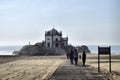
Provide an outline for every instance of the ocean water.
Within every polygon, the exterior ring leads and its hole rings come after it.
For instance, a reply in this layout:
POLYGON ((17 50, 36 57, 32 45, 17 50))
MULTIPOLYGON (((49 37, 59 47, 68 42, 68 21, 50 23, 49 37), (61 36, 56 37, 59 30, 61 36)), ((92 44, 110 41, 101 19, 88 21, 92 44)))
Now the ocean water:
POLYGON ((23 47, 21 46, 17 46, 19 45, 15 46, 0 46, 0 55, 14 55, 12 53, 15 51, 17 51, 21 49, 23 47))
MULTIPOLYGON (((0 55, 14 55, 12 53, 15 51, 19 50, 23 47, 21 46, 0 46, 0 55)), ((114 54, 120 54, 120 46, 111 46, 111 53, 114 54)), ((98 53, 98 46, 88 46, 89 50, 90 48, 91 53, 98 53)))
MULTIPOLYGON (((114 54, 120 54, 120 46, 111 46, 111 53, 114 54)), ((98 53, 98 46, 88 46, 89 50, 90 48, 91 53, 98 53)), ((109 46, 104 46, 107 47, 109 46)))

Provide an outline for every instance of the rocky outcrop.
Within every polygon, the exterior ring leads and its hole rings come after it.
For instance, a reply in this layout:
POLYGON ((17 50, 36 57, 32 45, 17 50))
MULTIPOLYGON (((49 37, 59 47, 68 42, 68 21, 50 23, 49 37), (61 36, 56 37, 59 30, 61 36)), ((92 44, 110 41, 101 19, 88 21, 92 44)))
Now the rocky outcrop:
POLYGON ((40 55, 38 56, 43 55, 61 55, 65 54, 65 51, 63 49, 59 48, 48 48, 42 47, 38 45, 27 45, 23 47, 23 48, 18 51, 14 51, 13 54, 20 55, 24 55, 33 56, 37 56, 40 55))
POLYGON ((83 45, 84 46, 80 46, 76 47, 79 53, 83 53, 84 50, 86 53, 91 53, 91 52, 87 46, 83 45))
POLYGON ((38 42, 34 45, 39 47, 42 48, 40 47, 45 47, 45 42, 38 42))

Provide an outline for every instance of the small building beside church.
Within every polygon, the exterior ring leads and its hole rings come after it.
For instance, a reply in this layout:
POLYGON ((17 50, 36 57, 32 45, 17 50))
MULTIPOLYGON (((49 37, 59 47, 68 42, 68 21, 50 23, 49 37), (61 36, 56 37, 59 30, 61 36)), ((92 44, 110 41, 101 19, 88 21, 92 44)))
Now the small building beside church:
POLYGON ((50 48, 63 48, 67 46, 68 46, 68 37, 64 37, 63 39, 62 35, 62 31, 58 32, 57 30, 53 28, 53 29, 50 30, 45 32, 45 47, 50 48))

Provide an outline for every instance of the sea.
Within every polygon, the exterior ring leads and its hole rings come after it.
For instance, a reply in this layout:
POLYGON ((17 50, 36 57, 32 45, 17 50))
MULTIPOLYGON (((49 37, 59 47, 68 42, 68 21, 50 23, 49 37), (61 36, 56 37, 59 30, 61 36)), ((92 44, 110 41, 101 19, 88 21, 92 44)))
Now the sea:
MULTIPOLYGON (((0 55, 14 55, 13 52, 16 51, 20 50, 23 46, 24 45, 18 45, 10 46, 12 45, 8 46, 0 46, 0 55)), ((116 45, 118 46, 113 45, 115 46, 111 46, 111 53, 114 54, 120 54, 120 46, 116 45)), ((91 46, 90 44, 88 47, 92 54, 93 53, 98 53, 98 46, 94 45, 91 46)))
POLYGON ((23 46, 19 45, 10 45, 8 46, 0 46, 0 55, 14 55, 13 52, 16 51, 20 50, 23 46))
MULTIPOLYGON (((111 54, 120 54, 120 45, 114 45, 112 46, 111 47, 111 54)), ((98 46, 94 45, 92 46, 88 46, 88 47, 92 54, 93 53, 98 53, 98 46)), ((110 47, 108 46, 102 45, 99 47, 110 47)))

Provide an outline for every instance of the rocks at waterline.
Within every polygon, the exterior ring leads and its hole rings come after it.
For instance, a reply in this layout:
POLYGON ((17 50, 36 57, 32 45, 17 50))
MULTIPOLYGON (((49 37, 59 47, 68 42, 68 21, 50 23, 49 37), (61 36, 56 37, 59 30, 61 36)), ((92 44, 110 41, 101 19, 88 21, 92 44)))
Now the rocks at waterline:
POLYGON ((48 55, 65 55, 69 54, 72 49, 74 51, 77 47, 78 52, 81 53, 84 51, 87 53, 90 53, 90 51, 87 46, 84 46, 84 45, 80 47, 81 46, 75 47, 71 45, 66 46, 68 47, 58 48, 48 48, 44 47, 44 43, 43 42, 41 43, 37 43, 34 45, 26 45, 22 47, 19 51, 14 51, 13 54, 18 55, 24 55, 33 56, 48 55))
POLYGON ((83 53, 84 50, 86 53, 91 53, 91 52, 87 46, 85 45, 81 45, 83 46, 78 46, 76 47, 79 53, 83 53))

